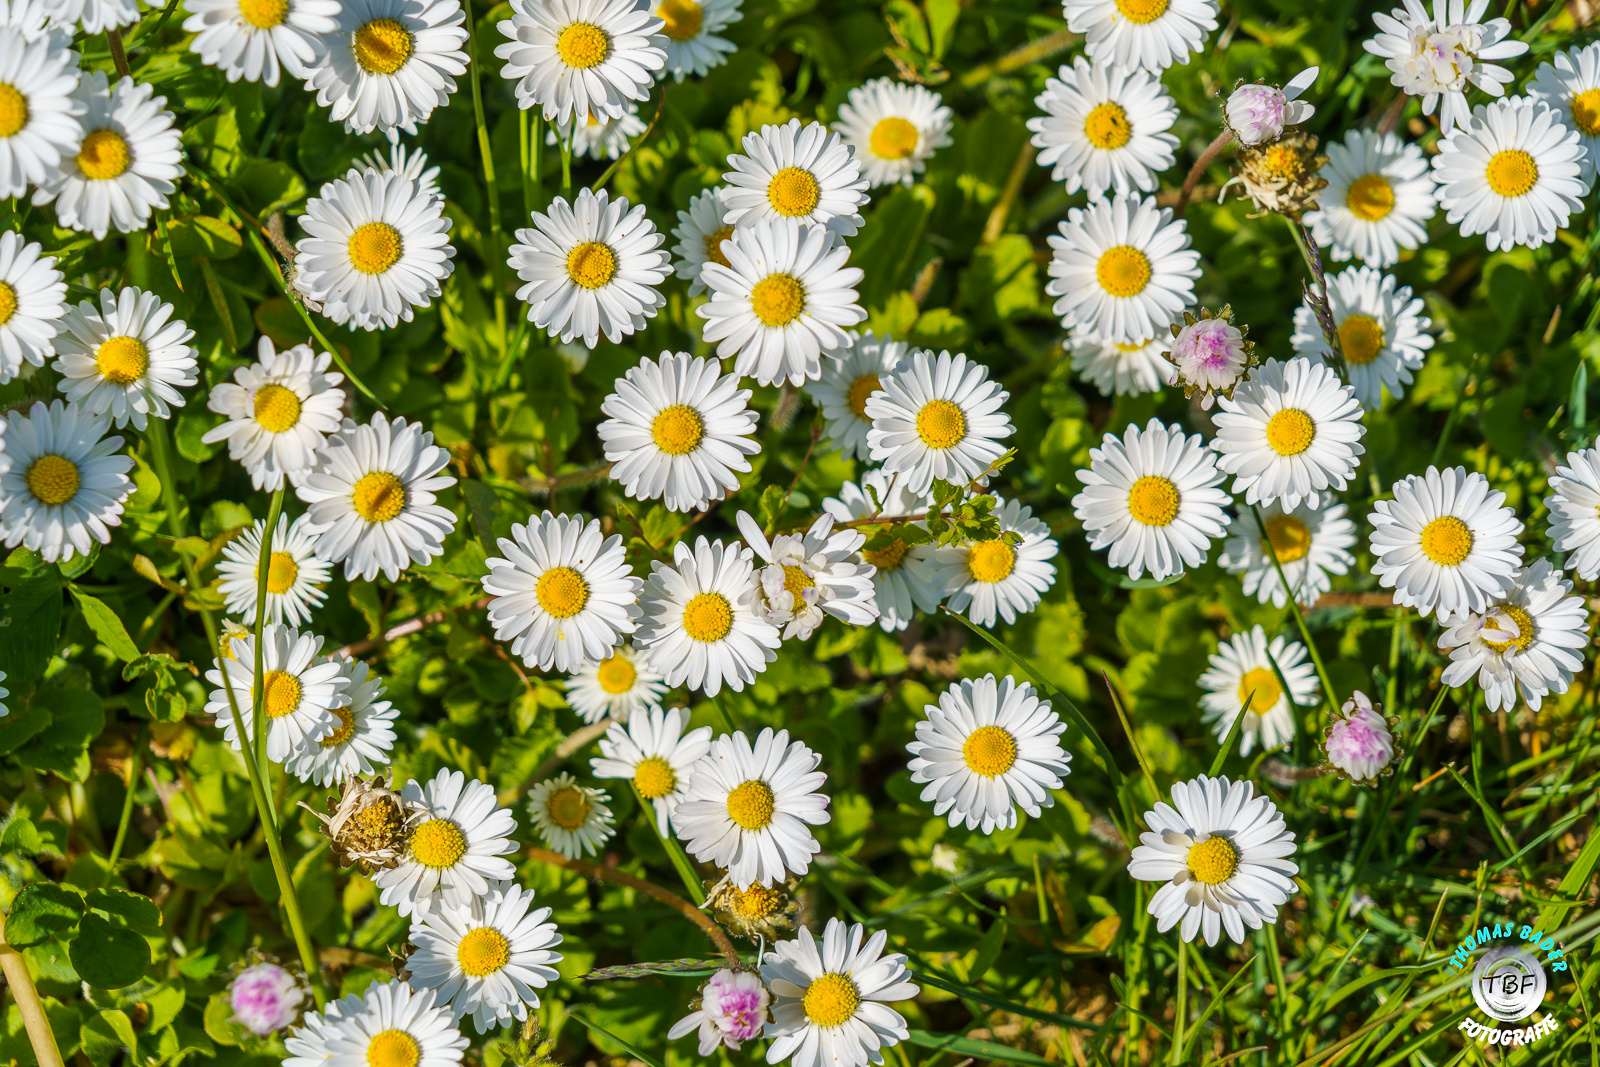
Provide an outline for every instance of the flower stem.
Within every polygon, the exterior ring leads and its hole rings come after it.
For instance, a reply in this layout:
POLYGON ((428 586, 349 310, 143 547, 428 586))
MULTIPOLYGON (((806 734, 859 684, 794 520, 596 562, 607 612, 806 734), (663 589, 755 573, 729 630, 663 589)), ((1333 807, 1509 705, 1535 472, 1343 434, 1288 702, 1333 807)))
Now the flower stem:
POLYGON ((1201 177, 1209 166, 1233 138, 1231 130, 1225 128, 1215 140, 1211 142, 1192 166, 1185 179, 1174 207, 1174 215, 1182 217, 1189 201, 1201 177))
POLYGON ((131 77, 131 70, 120 32, 115 28, 108 28, 106 32, 107 42, 118 77, 131 77))
POLYGON ((669 833, 663 833, 656 818, 653 803, 642 795, 636 783, 632 786, 641 806, 641 812, 651 826, 674 865, 692 901, 697 905, 703 904, 705 899, 704 891, 685 853, 674 837, 669 833))
POLYGON ((469 80, 482 167, 487 187, 490 224, 489 254, 495 318, 502 358, 507 351, 509 340, 505 294, 502 275, 505 257, 499 193, 479 77, 479 63, 476 48, 476 24, 473 17, 471 0, 463 0, 468 31, 469 80))
POLYGON ((4 939, 4 915, 0 912, 0 969, 9 987, 18 1012, 21 1016, 39 1067, 65 1067, 42 1003, 24 957, 4 939))
POLYGON ((263 736, 264 706, 266 687, 263 681, 264 657, 263 631, 267 613, 266 606, 273 539, 282 509, 285 491, 282 485, 273 494, 260 542, 253 633, 254 661, 251 734, 262 782, 270 782, 271 772, 263 736))
POLYGON ((143 752, 148 739, 148 726, 141 724, 136 737, 130 761, 129 780, 113 844, 108 856, 106 869, 102 875, 100 884, 103 889, 113 876, 124 846, 129 825, 139 778, 141 773, 143 752))
POLYGON ((1276 549, 1267 533, 1267 527, 1258 507, 1251 505, 1251 511, 1285 593, 1287 603, 1316 669, 1330 714, 1337 714, 1338 705, 1333 687, 1321 655, 1300 611, 1294 587, 1288 582, 1276 549))

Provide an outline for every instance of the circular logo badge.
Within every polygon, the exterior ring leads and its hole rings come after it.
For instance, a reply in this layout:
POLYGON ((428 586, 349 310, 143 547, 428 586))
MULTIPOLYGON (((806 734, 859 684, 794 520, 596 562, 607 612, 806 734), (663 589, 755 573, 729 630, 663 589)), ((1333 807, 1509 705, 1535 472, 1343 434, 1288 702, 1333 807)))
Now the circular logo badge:
POLYGON ((1472 990, 1476 1004, 1486 1014, 1503 1022, 1518 1022, 1530 1016, 1541 1005, 1546 989, 1546 976, 1543 967, 1533 954, 1520 947, 1505 944, 1486 951, 1474 967, 1472 990))

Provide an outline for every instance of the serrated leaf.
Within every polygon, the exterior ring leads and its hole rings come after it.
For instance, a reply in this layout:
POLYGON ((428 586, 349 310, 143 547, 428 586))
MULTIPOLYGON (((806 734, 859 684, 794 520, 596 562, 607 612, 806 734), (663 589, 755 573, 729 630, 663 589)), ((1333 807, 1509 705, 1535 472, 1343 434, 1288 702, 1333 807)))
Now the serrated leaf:
POLYGON ((122 621, 112 609, 102 601, 71 586, 70 591, 78 603, 90 628, 105 646, 122 661, 129 662, 138 657, 139 651, 122 621))
POLYGON ((162 913, 155 903, 142 895, 119 888, 94 889, 87 895, 86 904, 90 909, 120 918, 132 927, 153 932, 160 929, 163 923, 162 913))
POLYGON ((5 920, 5 938, 14 947, 28 947, 65 934, 78 925, 84 913, 83 897, 73 890, 53 882, 36 882, 25 886, 17 895, 5 920))
POLYGON ((131 930, 117 925, 91 911, 79 923, 78 932, 69 945, 69 960, 82 979, 91 985, 106 989, 122 988, 142 978, 151 964, 150 948, 144 938, 131 930))

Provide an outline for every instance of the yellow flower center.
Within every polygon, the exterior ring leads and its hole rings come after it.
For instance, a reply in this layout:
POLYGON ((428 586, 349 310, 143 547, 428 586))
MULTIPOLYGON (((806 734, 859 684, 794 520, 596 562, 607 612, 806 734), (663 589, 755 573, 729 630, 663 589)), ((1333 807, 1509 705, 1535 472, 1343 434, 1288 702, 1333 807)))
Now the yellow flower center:
POLYGON ((817 207, 820 197, 820 186, 814 175, 805 169, 794 167, 787 167, 777 172, 769 182, 768 199, 773 209, 782 215, 792 217, 808 215, 817 207))
POLYGON ((566 268, 570 279, 576 284, 587 289, 597 289, 609 283, 617 273, 617 261, 615 253, 607 245, 597 242, 588 242, 576 246, 567 257, 566 268))
POLYGON ((1179 513, 1180 495, 1176 485, 1168 479, 1157 476, 1143 476, 1134 483, 1129 492, 1128 504, 1131 516, 1139 523, 1149 526, 1165 526, 1171 523, 1179 513))
POLYGON ((1231 878, 1238 868, 1239 854, 1235 845, 1229 839, 1213 836, 1190 847, 1186 862, 1190 871, 1198 881, 1210 885, 1220 884, 1231 878))
POLYGON ((782 327, 793 321, 803 312, 805 305, 805 291, 798 279, 786 274, 772 274, 762 279, 753 286, 750 299, 754 313, 764 325, 775 328, 782 327))
POLYGON ((130 148, 122 136, 110 129, 98 129, 86 134, 77 156, 77 162, 85 177, 92 180, 110 180, 118 177, 128 170, 132 160, 130 148))
POLYGON ((786 564, 783 568, 784 574, 784 589, 791 597, 791 610, 799 610, 804 604, 803 592, 816 586, 811 576, 801 567, 786 564))
POLYGON ((662 452, 674 456, 685 455, 695 450, 700 444, 704 436, 704 422, 698 412, 686 405, 675 405, 662 410, 652 421, 651 430, 653 441, 662 452))
POLYGON ((1124 147, 1131 138, 1131 126, 1125 111, 1118 103, 1106 102, 1094 108, 1086 118, 1084 128, 1086 137, 1096 149, 1113 150, 1124 147))
POLYGON ((1304 172, 1304 160, 1294 145, 1279 143, 1271 146, 1263 152, 1260 158, 1265 169, 1274 177, 1291 181, 1299 177, 1304 172))
POLYGON ((841 1026, 853 1017, 860 1002, 859 992, 849 976, 837 973, 827 973, 816 978, 807 989, 802 1004, 806 1018, 817 1027, 832 1028, 841 1026))
POLYGON ((772 822, 775 809, 775 798, 772 790, 765 782, 758 780, 749 780, 734 788, 727 796, 727 807, 730 818, 745 830, 757 831, 765 828, 772 822))
POLYGON ((1465 560, 1472 550, 1474 539, 1470 530, 1462 520, 1453 516, 1443 516, 1430 521, 1420 533, 1420 546, 1423 553, 1434 563, 1446 566, 1456 566, 1465 560))
POLYGON ((1346 362, 1356 365, 1368 365, 1376 359, 1385 341, 1383 327, 1373 317, 1362 314, 1352 314, 1347 316, 1337 329, 1340 343, 1346 362))
POLYGON ((347 705, 339 708, 333 709, 333 713, 339 720, 340 725, 328 736, 319 740, 319 745, 324 748, 331 748, 348 742, 355 732, 355 724, 351 707, 347 705))
POLYGON ((557 566, 546 571, 539 577, 536 587, 536 597, 543 610, 553 617, 563 619, 575 616, 585 607, 589 591, 586 581, 576 570, 565 566, 557 566))
POLYGON ((1346 193, 1346 206, 1351 213, 1364 221, 1375 222, 1387 217, 1395 207, 1395 193, 1389 181, 1382 174, 1366 174, 1350 184, 1346 193))
POLYGON ((699 593, 691 599, 684 611, 683 622, 685 631, 692 639, 705 643, 720 641, 731 631, 733 620, 731 606, 725 597, 717 593, 699 593))
POLYGON ((663 33, 671 40, 681 42, 692 40, 699 32, 702 24, 703 14, 701 6, 693 0, 663 0, 655 12, 665 23, 663 33))
POLYGON ((413 831, 410 842, 409 851, 411 858, 421 865, 433 869, 442 869, 451 867, 459 861, 467 850, 467 841, 461 830, 449 819, 435 818, 422 824, 413 831))
POLYGON ((547 815, 555 825, 570 832, 580 829, 586 820, 590 810, 590 801, 584 790, 574 786, 569 786, 554 791, 549 796, 546 803, 547 815))
POLYGON ((1238 699, 1243 707, 1248 702, 1248 710, 1261 715, 1270 710, 1278 701, 1282 694, 1282 689, 1273 671, 1268 668, 1254 668, 1244 673, 1238 688, 1238 699))
POLYGON ((356 60, 363 70, 371 74, 392 75, 406 64, 414 50, 414 40, 411 33, 395 19, 379 18, 366 23, 355 32, 353 49, 356 60))
POLYGON ((1310 530, 1304 522, 1292 515, 1277 515, 1266 522, 1266 534, 1268 545, 1281 563, 1288 563, 1298 561, 1307 555, 1311 546, 1310 530))
POLYGON ((1498 654, 1504 655, 1509 651, 1522 652, 1532 643, 1536 635, 1535 622, 1529 613, 1522 607, 1510 605, 1503 605, 1498 610, 1499 614, 1507 615, 1516 624, 1518 636, 1504 642, 1484 641, 1485 645, 1498 654))
POLYGON ((401 236, 396 228, 386 222, 369 222, 357 228, 351 235, 348 242, 348 252, 353 268, 365 274, 373 275, 385 273, 399 261, 403 253, 403 245, 401 236))
POLYGON ((880 158, 890 160, 903 160, 913 155, 919 140, 919 131, 913 123, 901 117, 889 116, 876 123, 869 136, 869 147, 872 154, 880 158))
POLYGON ((1160 17, 1167 11, 1170 0, 1115 0, 1118 11, 1131 22, 1138 24, 1146 24, 1160 17))
POLYGON ((591 68, 605 61, 611 50, 610 38, 602 29, 590 23, 576 22, 566 27, 558 37, 556 47, 562 61, 569 67, 579 69, 591 68))
POLYGON ((660 757, 649 757, 639 763, 635 769, 634 783, 642 796, 649 800, 665 797, 673 792, 677 784, 676 775, 667 761, 660 757))
POLYGON ((1488 163, 1485 173, 1486 180, 1492 191, 1502 197, 1513 198, 1524 196, 1533 189, 1539 178, 1538 164, 1529 153, 1519 150, 1507 150, 1496 153, 1488 163))
POLYGON ((635 684, 637 677, 637 671, 632 662, 623 655, 618 654, 610 657, 602 662, 597 669, 596 679, 603 691, 613 694, 620 694, 629 691, 635 684))
POLYGON ((241 18, 250 25, 259 29, 271 29, 283 23, 287 17, 289 10, 288 0, 240 0, 239 10, 241 18))
POLYGON ((388 522, 397 517, 406 506, 407 498, 405 487, 398 477, 386 471, 373 471, 363 476, 354 486, 351 499, 352 507, 359 517, 368 522, 388 522))
POLYGON ((369 1043, 366 1056, 368 1067, 417 1067, 420 1061, 420 1048, 417 1041, 403 1030, 391 1029, 382 1032, 373 1037, 369 1043))
POLYGON ((1102 288, 1112 296, 1122 298, 1132 297, 1142 292, 1151 281, 1152 273, 1150 261, 1142 251, 1126 245, 1112 247, 1101 254, 1097 263, 1097 279, 1102 288))
POLYGON ((875 567, 878 571, 887 573, 899 569, 910 547, 902 540, 897 538, 887 546, 879 550, 863 550, 862 555, 866 562, 875 567))
POLYGON ((257 389, 253 400, 254 418, 262 428, 272 433, 282 433, 296 426, 300 418, 302 406, 300 398, 291 390, 283 386, 269 383, 257 389))
POLYGON ((727 910, 747 922, 756 922, 764 919, 778 910, 786 899, 786 895, 777 887, 764 887, 758 884, 753 884, 745 889, 733 889, 727 902, 727 910))
POLYGON ((873 393, 881 389, 881 382, 878 375, 868 373, 857 378, 852 382, 847 395, 847 405, 858 418, 867 419, 865 408, 867 401, 873 393))
POLYGON ((1287 456, 1298 455, 1310 447, 1316 437, 1316 424, 1303 410, 1287 408, 1274 414, 1268 421, 1266 428, 1266 438, 1270 447, 1280 455, 1287 456))
POLYGON ((283 552, 273 552, 269 557, 267 579, 267 591, 272 594, 284 594, 292 588, 298 575, 298 566, 290 554, 283 552))
POLYGON ((735 227, 728 225, 724 225, 706 235, 704 239, 705 253, 708 260, 724 267, 731 266, 722 249, 723 242, 732 236, 735 227))
POLYGON ((29 115, 27 98, 12 84, 0 83, 0 137, 10 137, 18 132, 26 125, 29 115))
POLYGON ((10 321, 17 311, 19 306, 19 300, 15 289, 10 285, 4 282, 0 282, 0 326, 10 321))
POLYGON ((264 677, 263 712, 269 720, 277 720, 293 713, 300 707, 303 690, 299 679, 293 675, 279 670, 268 670, 264 677))
POLYGON ((25 477, 29 491, 42 503, 48 506, 59 506, 73 499, 78 490, 81 479, 79 469, 73 462, 58 454, 47 454, 41 456, 30 465, 25 477))
POLYGON ((464 936, 458 944, 457 953, 458 964, 465 975, 472 977, 482 977, 498 972, 510 962, 510 945, 507 938, 497 930, 487 927, 472 930, 464 936))
POLYGON ((974 580, 987 583, 994 583, 1004 580, 1013 572, 1017 555, 1014 548, 1002 539, 997 538, 980 542, 974 545, 968 553, 967 569, 974 580))
POLYGON ((997 726, 987 725, 974 730, 963 744, 963 758, 968 768, 974 773, 987 778, 993 778, 1005 773, 1015 764, 1018 750, 1014 737, 1007 731, 997 726))
POLYGON ((916 420, 916 428, 920 440, 930 448, 941 450, 949 449, 960 443, 967 435, 966 418, 961 408, 951 401, 940 398, 928 401, 919 411, 916 420))
POLYGON ((1575 96, 1571 102, 1571 113, 1575 124, 1585 136, 1600 136, 1600 88, 1585 91, 1575 96))
POLYGON ((129 336, 114 336, 103 342, 98 348, 95 359, 96 369, 103 379, 114 384, 126 386, 142 379, 148 367, 149 361, 147 348, 139 339, 129 336))

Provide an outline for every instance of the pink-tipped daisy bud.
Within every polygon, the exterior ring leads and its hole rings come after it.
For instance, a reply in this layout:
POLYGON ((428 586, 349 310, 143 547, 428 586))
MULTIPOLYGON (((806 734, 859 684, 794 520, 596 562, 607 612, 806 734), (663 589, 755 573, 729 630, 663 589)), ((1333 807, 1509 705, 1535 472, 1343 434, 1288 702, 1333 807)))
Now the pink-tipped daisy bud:
POLYGON ((675 1039, 698 1029, 700 1056, 710 1056, 722 1045, 737 1051, 743 1042, 759 1036, 767 1019, 770 994, 758 975, 752 972, 724 968, 713 975, 702 988, 699 1008, 676 1023, 668 1033, 668 1039, 675 1039))
POLYGON ((1306 122, 1316 110, 1311 105, 1298 101, 1298 96, 1315 81, 1319 69, 1314 67, 1300 73, 1282 89, 1266 84, 1240 84, 1224 104, 1225 121, 1234 136, 1242 145, 1255 146, 1278 139, 1286 127, 1306 122))
POLYGON ((260 962, 243 970, 235 977, 230 990, 230 999, 234 1014, 231 1021, 241 1025, 258 1036, 267 1036, 292 1024, 298 1017, 305 999, 305 992, 298 979, 287 970, 271 962, 260 962))
POLYGON ((1374 783, 1382 775, 1390 772, 1396 756, 1396 747, 1392 729, 1396 721, 1384 718, 1379 706, 1374 705, 1362 692, 1356 691, 1330 723, 1325 732, 1323 747, 1328 766, 1334 771, 1356 783, 1374 783))
POLYGON ((1252 355, 1253 345, 1231 321, 1231 308, 1225 306, 1216 316, 1202 307, 1199 318, 1185 312, 1183 325, 1172 323, 1173 339, 1171 349, 1163 355, 1171 365, 1167 375, 1167 384, 1182 387, 1187 398, 1200 393, 1202 408, 1209 409, 1217 396, 1231 397, 1236 386, 1249 378, 1249 372, 1255 361, 1252 355))

